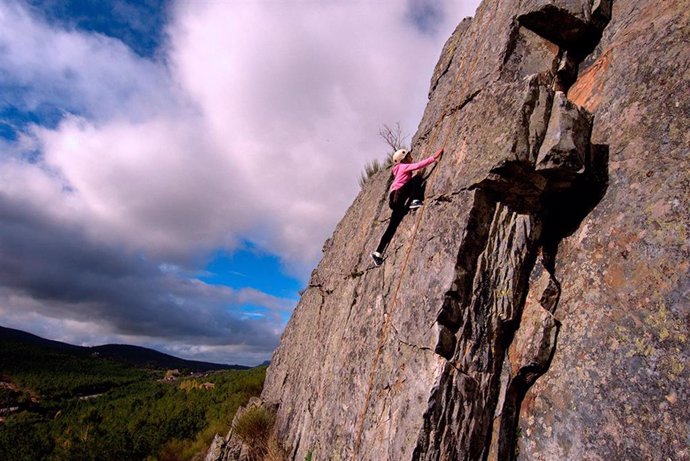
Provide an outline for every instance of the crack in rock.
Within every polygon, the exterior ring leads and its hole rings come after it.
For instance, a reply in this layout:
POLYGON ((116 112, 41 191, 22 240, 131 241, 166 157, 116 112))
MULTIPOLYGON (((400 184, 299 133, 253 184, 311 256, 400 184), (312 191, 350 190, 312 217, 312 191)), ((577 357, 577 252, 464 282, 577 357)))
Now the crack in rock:
MULTIPOLYGON (((524 133, 517 133, 514 160, 497 165, 484 180, 471 187, 475 192, 466 231, 458 252, 454 281, 446 294, 437 318, 438 338, 435 352, 454 365, 445 368, 429 398, 428 407, 413 459, 426 460, 449 459, 481 459, 506 460, 514 457, 519 410, 527 389, 548 369, 555 350, 559 324, 554 315, 562 289, 555 275, 555 260, 559 241, 573 231, 603 196, 607 186, 608 152, 606 146, 590 145, 592 115, 566 99, 564 91, 572 84, 577 63, 592 50, 601 34, 600 24, 591 25, 582 19, 566 15, 563 9, 548 5, 519 17, 517 22, 566 50, 556 53, 555 66, 528 78, 528 95, 521 116, 524 133), (565 21, 577 27, 568 33, 548 29, 549 22, 565 21), (471 386, 463 376, 473 376, 471 386), (556 91, 547 86, 550 77, 556 91), (534 266, 540 253, 540 265, 534 266)), ((512 34, 515 40, 530 35, 517 30, 512 34)), ((517 42, 506 57, 505 64, 520 46, 517 42)))

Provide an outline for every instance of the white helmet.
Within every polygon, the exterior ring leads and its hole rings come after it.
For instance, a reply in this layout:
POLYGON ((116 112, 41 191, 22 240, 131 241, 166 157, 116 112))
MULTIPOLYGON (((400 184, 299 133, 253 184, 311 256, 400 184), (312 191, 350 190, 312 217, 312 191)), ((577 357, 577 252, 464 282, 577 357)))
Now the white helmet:
POLYGON ((405 149, 399 149, 394 153, 392 158, 394 163, 397 164, 399 163, 408 155, 409 151, 405 149))

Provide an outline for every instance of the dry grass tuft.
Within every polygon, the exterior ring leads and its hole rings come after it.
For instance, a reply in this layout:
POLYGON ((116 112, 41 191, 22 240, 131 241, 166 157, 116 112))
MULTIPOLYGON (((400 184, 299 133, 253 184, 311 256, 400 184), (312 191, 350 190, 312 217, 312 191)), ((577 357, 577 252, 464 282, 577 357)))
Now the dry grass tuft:
POLYGON ((261 406, 256 406, 248 409, 238 417, 233 426, 233 432, 242 442, 248 449, 248 456, 251 461, 286 461, 288 457, 280 445, 276 437, 272 432, 274 421, 274 415, 268 410, 261 406))

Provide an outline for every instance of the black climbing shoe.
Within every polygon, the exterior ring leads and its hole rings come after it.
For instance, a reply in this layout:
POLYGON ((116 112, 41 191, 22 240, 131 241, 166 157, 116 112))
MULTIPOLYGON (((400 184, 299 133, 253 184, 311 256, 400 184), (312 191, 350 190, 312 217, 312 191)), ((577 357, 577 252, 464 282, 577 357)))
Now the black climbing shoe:
POLYGON ((409 209, 412 210, 417 209, 423 206, 423 205, 422 201, 418 200, 413 200, 409 206, 409 209))
POLYGON ((383 258, 381 254, 377 252, 373 252, 371 255, 372 258, 376 266, 380 266, 383 262, 383 258))

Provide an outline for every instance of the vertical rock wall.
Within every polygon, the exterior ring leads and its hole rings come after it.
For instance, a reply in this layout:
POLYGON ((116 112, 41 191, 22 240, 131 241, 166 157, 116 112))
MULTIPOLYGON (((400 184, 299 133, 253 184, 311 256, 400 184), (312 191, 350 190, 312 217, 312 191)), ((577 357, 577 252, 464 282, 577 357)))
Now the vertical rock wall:
POLYGON ((594 114, 592 141, 609 145, 609 179, 606 194, 576 230, 559 246, 555 270, 563 291, 556 316, 561 323, 555 355, 547 373, 527 392, 520 414, 519 458, 527 460, 575 459, 608 460, 690 460, 690 282, 689 216, 690 170, 690 10, 684 1, 617 1, 613 3, 612 18, 593 54, 582 65, 577 79, 567 94, 570 100, 594 114))
POLYGON ((681 1, 536 0, 483 2, 474 18, 463 20, 447 43, 432 77, 429 103, 413 141, 413 153, 418 159, 445 145, 446 155, 429 171, 426 206, 404 218, 380 268, 372 265, 369 257, 386 225, 389 172, 374 175, 336 228, 273 357, 261 399, 276 410, 276 433, 294 460, 316 460, 497 459, 688 459, 688 343, 688 101, 688 14, 681 1), (652 437, 644 435, 648 427, 662 428, 652 437))

